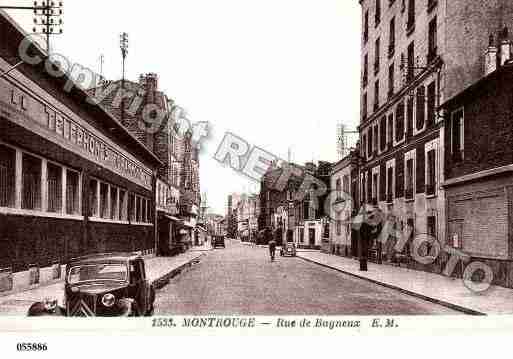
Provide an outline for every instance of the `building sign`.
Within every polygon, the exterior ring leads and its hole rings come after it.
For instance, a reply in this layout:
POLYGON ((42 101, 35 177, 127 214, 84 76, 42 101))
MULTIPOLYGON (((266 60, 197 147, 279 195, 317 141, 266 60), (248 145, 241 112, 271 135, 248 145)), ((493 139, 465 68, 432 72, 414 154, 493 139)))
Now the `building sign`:
POLYGON ((37 134, 59 144, 59 137, 72 147, 72 151, 76 153, 147 189, 152 190, 152 172, 148 167, 131 158, 109 140, 100 138, 99 131, 88 128, 59 111, 56 111, 52 105, 4 82, 0 82, 0 99, 1 113, 9 119, 20 120, 15 122, 34 132, 34 126, 27 124, 27 118, 45 129, 47 131, 37 131, 37 134), (10 111, 13 107, 17 113, 10 111))

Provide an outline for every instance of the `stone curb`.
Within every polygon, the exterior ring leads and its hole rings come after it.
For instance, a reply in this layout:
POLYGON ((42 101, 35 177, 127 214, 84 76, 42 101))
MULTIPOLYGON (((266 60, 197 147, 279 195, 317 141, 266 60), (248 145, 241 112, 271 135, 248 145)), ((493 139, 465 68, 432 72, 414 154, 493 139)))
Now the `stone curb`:
POLYGON ((473 315, 488 315, 485 313, 481 312, 445 301, 431 297, 399 287, 397 286, 382 282, 363 276, 334 267, 327 264, 321 263, 308 258, 303 257, 299 255, 297 257, 308 262, 310 262, 351 276, 368 281, 375 284, 391 289, 396 290, 402 293, 425 300, 466 314, 473 315))
POLYGON ((201 256, 202 258, 205 254, 204 252, 189 260, 178 267, 174 268, 170 271, 155 279, 150 282, 156 289, 160 289, 167 285, 171 279, 180 274, 185 269, 192 267, 193 264, 199 263, 201 256))

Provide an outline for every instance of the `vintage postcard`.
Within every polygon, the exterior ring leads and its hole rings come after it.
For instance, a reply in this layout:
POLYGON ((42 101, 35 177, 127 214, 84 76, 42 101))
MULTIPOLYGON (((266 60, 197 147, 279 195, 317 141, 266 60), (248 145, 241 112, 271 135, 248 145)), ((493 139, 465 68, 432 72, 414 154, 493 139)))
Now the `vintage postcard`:
MULTIPOLYGON (((182 0, 142 2, 4 0, 0 2, 0 332, 20 334, 83 332, 164 335, 188 334, 299 335, 351 335, 467 331, 510 331, 513 327, 513 175, 513 27, 513 2, 508 0, 316 0, 230 1, 182 0)), ((13 352, 45 352, 51 349, 44 341, 18 341, 13 352)))

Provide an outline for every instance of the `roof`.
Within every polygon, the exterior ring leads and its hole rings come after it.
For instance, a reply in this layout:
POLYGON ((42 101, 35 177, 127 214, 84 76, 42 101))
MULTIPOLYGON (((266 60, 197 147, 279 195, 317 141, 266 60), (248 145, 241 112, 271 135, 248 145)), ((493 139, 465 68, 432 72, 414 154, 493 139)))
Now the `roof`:
MULTIPOLYGON (((101 106, 92 104, 87 101, 89 97, 88 93, 83 89, 75 85, 67 94, 68 98, 74 100, 81 100, 81 108, 88 112, 93 118, 97 118, 99 123, 106 123, 107 127, 110 125, 116 130, 116 137, 122 138, 128 142, 127 147, 135 149, 141 153, 143 157, 158 165, 162 165, 162 163, 155 154, 149 150, 135 137, 115 118, 105 109, 101 106)), ((11 37, 12 43, 17 45, 17 41, 21 41, 22 38, 29 38, 29 34, 24 30, 4 11, 0 9, 0 22, 8 25, 18 38, 11 37)), ((44 77, 62 84, 61 88, 69 81, 73 82, 67 73, 60 77, 52 77, 44 71, 42 71, 44 77)), ((35 54, 44 59, 48 58, 48 53, 44 50, 36 43, 32 41, 35 54)), ((22 70, 25 68, 38 66, 24 64, 16 68, 27 76, 27 72, 22 70)), ((63 88, 62 92, 65 92, 63 88)))
POLYGON ((138 258, 142 258, 142 256, 135 252, 115 252, 111 253, 106 253, 92 254, 74 258, 69 262, 75 264, 82 263, 80 262, 87 263, 92 263, 115 262, 132 260, 138 258))
POLYGON ((488 75, 483 77, 479 80, 463 90, 440 105, 440 109, 445 109, 452 106, 459 101, 465 97, 473 94, 484 86, 491 82, 496 81, 502 79, 505 74, 509 73, 513 73, 513 61, 511 60, 505 64, 497 69, 493 72, 488 75))

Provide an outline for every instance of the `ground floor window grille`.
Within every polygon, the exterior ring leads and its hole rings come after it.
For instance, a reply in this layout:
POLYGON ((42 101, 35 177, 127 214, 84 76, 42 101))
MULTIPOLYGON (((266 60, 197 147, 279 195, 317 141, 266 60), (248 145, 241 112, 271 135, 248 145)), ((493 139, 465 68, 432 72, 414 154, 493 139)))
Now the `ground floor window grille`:
POLYGON ((15 207, 15 185, 16 151, 8 147, 0 145, 0 207, 15 207))
POLYGON ((92 217, 97 217, 99 216, 98 207, 98 181, 94 179, 90 181, 89 195, 90 193, 90 213, 92 217))
POLYGON ((128 219, 128 215, 127 206, 128 202, 127 193, 125 190, 120 190, 119 197, 120 205, 119 203, 120 209, 120 220, 123 221, 127 221, 128 219))
POLYGON ((47 169, 47 186, 48 206, 47 208, 48 212, 59 213, 62 209, 62 167, 49 163, 48 162, 47 169))
POLYGON ((104 219, 108 219, 110 216, 109 217, 108 189, 108 185, 105 183, 100 183, 100 217, 104 219))
POLYGON ((79 192, 80 188, 79 173, 71 170, 67 170, 66 173, 66 214, 73 215, 80 215, 79 192))
POLYGON ((22 208, 30 210, 41 210, 41 186, 42 164, 42 160, 38 158, 25 154, 23 154, 22 165, 22 208))

